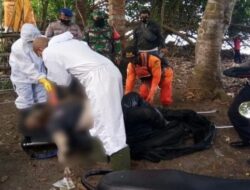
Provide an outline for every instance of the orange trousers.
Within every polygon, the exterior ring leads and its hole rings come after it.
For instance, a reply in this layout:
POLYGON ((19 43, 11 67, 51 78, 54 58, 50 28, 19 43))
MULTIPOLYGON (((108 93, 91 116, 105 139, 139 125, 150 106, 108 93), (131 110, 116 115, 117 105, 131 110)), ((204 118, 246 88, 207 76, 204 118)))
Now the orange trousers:
MULTIPOLYGON (((162 105, 166 106, 170 105, 173 101, 172 96, 172 86, 173 76, 173 72, 172 68, 168 67, 166 69, 165 67, 163 74, 162 73, 162 78, 159 84, 160 90, 161 88, 160 97, 160 101, 162 105)), ((146 99, 148 96, 150 90, 151 84, 151 80, 143 80, 141 86, 140 84, 139 92, 140 96, 144 99, 146 99)))

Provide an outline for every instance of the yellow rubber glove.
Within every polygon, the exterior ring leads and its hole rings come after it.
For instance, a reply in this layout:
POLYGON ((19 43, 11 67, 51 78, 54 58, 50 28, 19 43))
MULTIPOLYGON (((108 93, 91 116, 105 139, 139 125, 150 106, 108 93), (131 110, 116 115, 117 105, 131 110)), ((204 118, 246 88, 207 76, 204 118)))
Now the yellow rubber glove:
POLYGON ((39 78, 39 83, 41 83, 47 92, 52 92, 53 88, 53 86, 51 82, 47 79, 45 78, 41 78, 40 80, 39 78))
POLYGON ((48 96, 48 101, 50 105, 54 106, 58 105, 58 101, 57 94, 54 87, 53 86, 53 85, 49 80, 45 78, 41 78, 40 80, 39 78, 39 83, 41 83, 47 92, 48 96))

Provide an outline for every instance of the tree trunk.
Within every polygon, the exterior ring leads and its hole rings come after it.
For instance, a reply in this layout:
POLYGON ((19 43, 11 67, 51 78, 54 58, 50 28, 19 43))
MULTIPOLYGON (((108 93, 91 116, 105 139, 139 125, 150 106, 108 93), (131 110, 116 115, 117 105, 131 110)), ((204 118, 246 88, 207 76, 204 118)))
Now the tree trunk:
POLYGON ((115 27, 115 29, 119 32, 122 37, 124 37, 125 27, 126 20, 125 19, 125 0, 109 0, 109 22, 111 26, 115 27))
POLYGON ((41 1, 42 5, 42 20, 40 28, 43 32, 46 28, 47 22, 47 14, 48 10, 49 0, 43 0, 41 1))
POLYGON ((188 92, 191 92, 195 98, 201 100, 205 98, 216 98, 222 91, 222 86, 220 78, 221 73, 220 68, 220 63, 221 61, 220 56, 221 48, 225 31, 230 23, 233 10, 236 0, 208 0, 205 11, 202 21, 198 30, 198 36, 195 53, 195 67, 190 80, 188 82, 188 92))
POLYGON ((89 10, 89 4, 87 0, 77 0, 75 1, 76 15, 76 22, 82 30, 83 30, 86 25, 87 17, 89 10))
POLYGON ((163 27, 164 23, 165 11, 166 1, 164 0, 162 1, 161 10, 161 27, 163 27))

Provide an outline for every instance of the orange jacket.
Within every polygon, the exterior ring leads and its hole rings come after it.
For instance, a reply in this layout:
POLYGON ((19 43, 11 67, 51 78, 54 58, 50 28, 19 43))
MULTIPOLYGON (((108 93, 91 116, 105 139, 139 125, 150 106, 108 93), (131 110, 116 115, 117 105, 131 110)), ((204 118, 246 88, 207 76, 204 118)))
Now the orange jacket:
POLYGON ((140 53, 141 59, 143 63, 143 60, 147 62, 145 64, 145 62, 141 65, 129 63, 127 69, 127 76, 126 83, 125 94, 129 93, 129 92, 133 91, 134 85, 135 85, 136 77, 138 78, 142 78, 144 74, 146 76, 147 74, 151 76, 152 78, 150 90, 151 93, 155 93, 159 84, 161 80, 161 75, 162 71, 161 66, 161 60, 155 56, 151 55, 148 55, 144 53, 140 53), (145 70, 146 68, 148 73, 145 72, 145 70), (142 76, 137 76, 140 75, 142 76))

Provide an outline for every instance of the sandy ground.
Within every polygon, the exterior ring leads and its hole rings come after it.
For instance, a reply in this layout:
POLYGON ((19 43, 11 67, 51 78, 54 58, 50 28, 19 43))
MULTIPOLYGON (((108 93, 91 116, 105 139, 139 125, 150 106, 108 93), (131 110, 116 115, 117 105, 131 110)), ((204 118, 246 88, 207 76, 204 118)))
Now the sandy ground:
MULTIPOLYGON (((13 93, 0 94, 0 190, 46 190, 51 188, 53 183, 60 179, 63 175, 63 169, 58 163, 56 158, 45 160, 32 160, 20 149, 20 142, 22 137, 19 133, 17 127, 17 111, 13 102, 15 98, 14 92, 13 93)), ((239 150, 233 149, 229 146, 229 142, 239 139, 234 129, 218 129, 214 144, 211 149, 167 161, 163 161, 159 163, 152 163, 145 161, 132 161, 132 169, 176 169, 198 174, 202 174, 212 176, 217 176, 229 178, 242 178, 246 179, 250 178, 250 168, 245 161, 250 158, 250 149, 245 149, 239 150)), ((197 111, 206 110, 217 109, 218 113, 208 116, 217 125, 230 125, 227 116, 227 111, 230 101, 224 102, 219 101, 193 102, 185 101, 181 94, 181 90, 185 87, 185 83, 181 83, 185 80, 185 70, 192 67, 192 63, 186 60, 179 59, 173 63, 176 75, 175 80, 175 102, 172 107, 173 109, 189 108, 197 111)), ((75 181, 79 180, 80 175, 88 168, 93 167, 93 168, 108 167, 105 163, 97 164, 93 166, 89 166, 85 164, 76 166, 75 171, 75 181)), ((231 93, 236 93, 242 83, 238 81, 231 82, 236 84, 234 89, 228 88, 228 83, 225 88, 231 93)), ((84 189, 78 182, 77 189, 84 189)), ((94 178, 93 182, 97 182, 94 178)))

